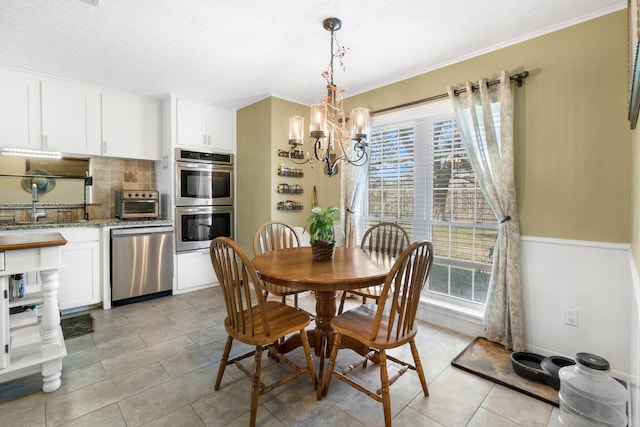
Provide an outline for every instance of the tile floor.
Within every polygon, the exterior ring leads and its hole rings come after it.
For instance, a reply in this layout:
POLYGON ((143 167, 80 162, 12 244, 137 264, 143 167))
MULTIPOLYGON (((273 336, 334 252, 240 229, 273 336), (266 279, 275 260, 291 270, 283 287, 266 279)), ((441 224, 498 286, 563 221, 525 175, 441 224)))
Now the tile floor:
MULTIPOLYGON (((67 340, 68 355, 63 362, 62 387, 55 392, 47 394, 41 391, 40 375, 35 375, 0 385, 0 426, 25 426, 247 426, 248 422, 250 382, 236 367, 228 366, 220 391, 214 392, 213 385, 226 335, 222 324, 225 312, 218 287, 105 310, 90 310, 94 318, 95 333, 67 340)), ((557 426, 557 408, 455 368, 449 363, 473 338, 421 322, 417 340, 430 391, 430 398, 423 397, 416 372, 405 373, 391 388, 393 426, 557 426)), ((258 426, 384 426, 381 405, 340 381, 333 380, 328 395, 319 402, 306 374, 260 398, 258 426)), ((266 382, 284 368, 265 358, 262 371, 266 382)), ((379 380, 377 366, 358 371, 363 382, 379 380)), ((312 296, 301 299, 302 307, 313 310, 315 303, 312 296)), ((345 350, 339 356, 338 365, 346 359, 352 362, 354 354, 345 350)), ((304 364, 302 350, 297 350, 293 357, 304 364)))

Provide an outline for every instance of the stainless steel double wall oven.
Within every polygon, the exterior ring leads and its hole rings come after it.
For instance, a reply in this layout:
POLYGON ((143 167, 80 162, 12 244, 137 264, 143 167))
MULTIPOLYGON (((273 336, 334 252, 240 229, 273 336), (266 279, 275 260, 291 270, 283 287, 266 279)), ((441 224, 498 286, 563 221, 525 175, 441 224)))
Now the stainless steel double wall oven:
POLYGON ((208 249, 211 241, 220 235, 233 238, 234 222, 234 154, 193 151, 179 148, 176 152, 176 193, 175 197, 176 213, 176 251, 181 252, 208 249))

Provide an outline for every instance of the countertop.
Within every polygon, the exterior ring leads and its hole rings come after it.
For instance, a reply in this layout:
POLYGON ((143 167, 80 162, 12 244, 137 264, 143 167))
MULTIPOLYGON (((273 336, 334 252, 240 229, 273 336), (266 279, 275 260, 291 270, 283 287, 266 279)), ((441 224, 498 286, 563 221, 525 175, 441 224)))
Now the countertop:
POLYGON ((61 246, 66 244, 68 242, 58 233, 44 233, 40 234, 23 235, 13 236, 0 236, 0 252, 15 250, 38 248, 52 246, 61 246))
POLYGON ((12 222, 4 223, 0 223, 0 231, 26 230, 64 228, 93 227, 99 228, 102 227, 116 227, 147 226, 153 225, 158 226, 173 226, 174 222, 171 220, 156 219, 158 220, 122 220, 114 218, 112 219, 101 219, 63 223, 51 222, 45 222, 18 224, 12 222))

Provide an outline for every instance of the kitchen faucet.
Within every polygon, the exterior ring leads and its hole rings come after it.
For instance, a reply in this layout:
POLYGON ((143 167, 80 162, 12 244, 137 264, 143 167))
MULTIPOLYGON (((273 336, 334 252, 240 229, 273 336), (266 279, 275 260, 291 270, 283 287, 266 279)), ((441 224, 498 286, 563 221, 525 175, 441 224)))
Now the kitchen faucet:
POLYGON ((32 202, 32 206, 30 218, 32 223, 37 223, 39 218, 46 217, 47 215, 46 211, 44 212, 38 212, 37 209, 38 195, 37 184, 33 182, 31 186, 32 202))

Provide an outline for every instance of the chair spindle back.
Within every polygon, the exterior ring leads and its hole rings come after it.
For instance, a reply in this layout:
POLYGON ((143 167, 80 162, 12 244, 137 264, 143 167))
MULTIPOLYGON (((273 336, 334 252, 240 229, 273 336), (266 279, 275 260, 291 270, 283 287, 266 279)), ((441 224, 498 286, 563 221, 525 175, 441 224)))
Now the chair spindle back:
POLYGON ((409 244, 410 242, 408 235, 404 229, 395 223, 383 222, 369 228, 364 235, 361 244, 361 248, 366 250, 382 252, 393 257, 398 257, 409 244))
POLYGON ((378 306, 371 333, 371 339, 385 337, 386 341, 393 337, 397 340, 414 332, 416 314, 421 292, 426 282, 432 266, 434 255, 433 243, 426 241, 420 241, 413 243, 401 253, 389 273, 385 282, 378 302, 378 306), (384 313, 388 315, 389 321, 385 326, 380 323, 384 313), (385 331, 379 331, 379 327, 386 327, 385 331))
POLYGON ((210 247, 210 255, 212 264, 219 281, 225 302, 229 324, 239 335, 254 336, 261 332, 269 335, 270 333, 264 307, 264 298, 262 292, 262 284, 253 265, 241 247, 234 241, 226 237, 218 237, 213 240, 210 247), (252 306, 258 306, 258 310, 252 310, 252 306))
POLYGON ((273 221, 262 224, 254 234, 253 243, 254 254, 257 255, 270 251, 296 247, 300 246, 300 242, 299 237, 293 228, 287 224, 275 221, 273 221))

